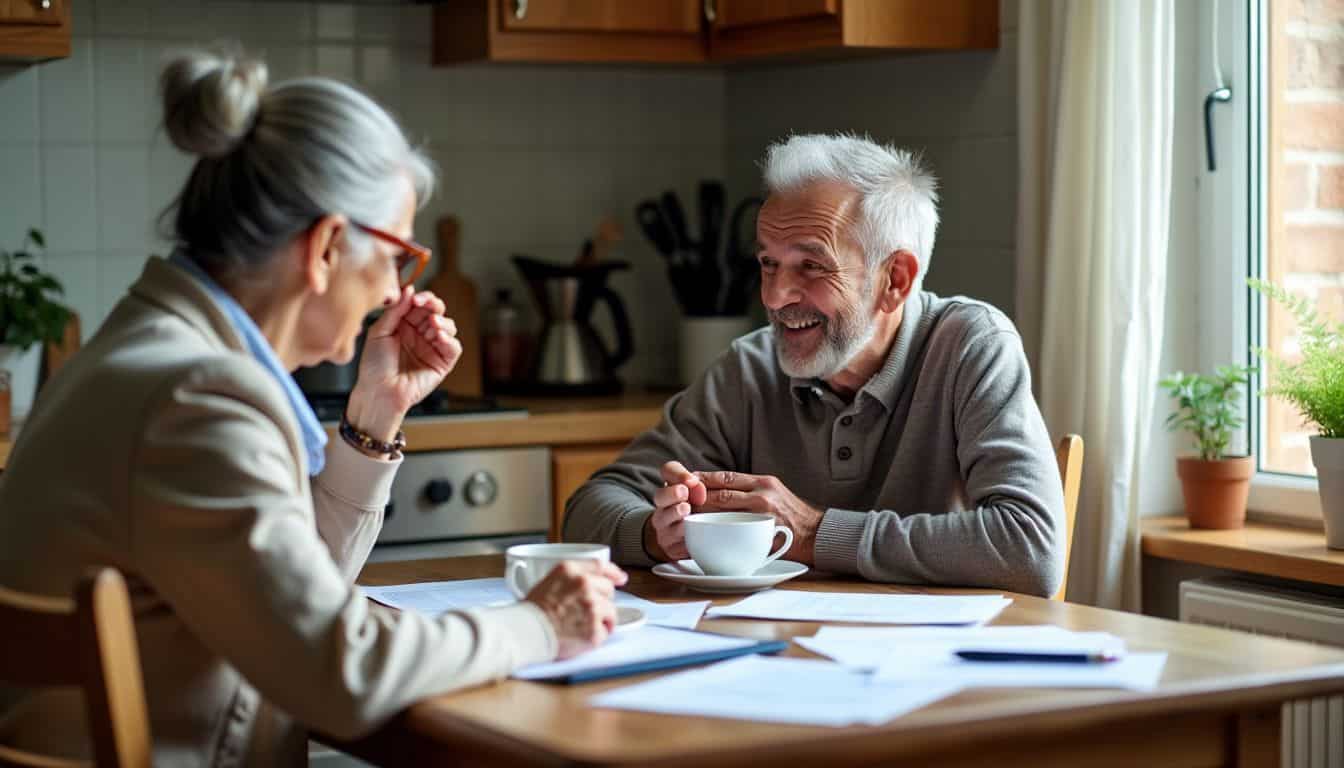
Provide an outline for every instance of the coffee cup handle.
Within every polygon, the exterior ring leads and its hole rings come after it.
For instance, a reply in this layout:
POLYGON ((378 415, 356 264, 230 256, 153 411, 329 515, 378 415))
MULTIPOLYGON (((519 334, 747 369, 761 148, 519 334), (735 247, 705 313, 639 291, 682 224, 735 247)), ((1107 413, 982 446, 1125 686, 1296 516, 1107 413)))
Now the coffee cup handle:
POLYGON ((794 540, 794 536, 793 532, 790 528, 782 526, 776 526, 772 539, 782 532, 785 536, 784 544, 778 549, 769 555, 762 564, 763 566, 779 558, 789 550, 794 540))
POLYGON ((517 579, 518 572, 527 570, 527 563, 521 560, 517 560, 509 564, 505 577, 506 585, 518 600, 523 600, 526 596, 522 589, 518 586, 517 579))

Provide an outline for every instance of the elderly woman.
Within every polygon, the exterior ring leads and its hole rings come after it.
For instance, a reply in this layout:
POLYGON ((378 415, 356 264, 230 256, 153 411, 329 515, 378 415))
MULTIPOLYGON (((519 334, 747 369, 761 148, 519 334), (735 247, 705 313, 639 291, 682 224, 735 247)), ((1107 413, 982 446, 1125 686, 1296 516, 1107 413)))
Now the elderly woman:
MULTIPOLYGON (((87 566, 109 563, 128 576, 145 674, 157 765, 303 764, 306 756, 302 725, 347 738, 362 734, 418 699, 507 675, 521 665, 572 655, 604 641, 615 620, 611 594, 626 576, 610 564, 558 568, 519 604, 429 617, 372 605, 352 583, 376 537, 403 443, 398 428, 407 409, 437 387, 462 351, 441 300, 410 285, 429 253, 409 241, 414 212, 433 186, 432 168, 380 106, 350 87, 326 79, 301 79, 267 87, 264 65, 225 54, 193 53, 170 62, 161 77, 165 132, 179 148, 200 157, 175 203, 176 249, 169 260, 153 259, 85 348, 45 390, 16 444, 0 487, 0 584, 36 593, 67 594, 87 566), (365 315, 384 309, 370 329, 338 439, 328 440, 287 372, 323 361, 349 362, 365 315)), ((81 741, 80 704, 67 698, 10 691, 0 697, 11 739, 37 747, 81 741)))

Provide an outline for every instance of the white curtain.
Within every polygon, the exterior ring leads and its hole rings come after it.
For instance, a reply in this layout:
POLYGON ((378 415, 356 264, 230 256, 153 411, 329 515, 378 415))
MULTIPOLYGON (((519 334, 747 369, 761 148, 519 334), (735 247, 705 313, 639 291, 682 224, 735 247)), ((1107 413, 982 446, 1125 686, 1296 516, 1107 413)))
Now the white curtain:
POLYGON ((1019 214, 1017 241, 1017 315, 1032 364, 1040 406, 1053 436, 1075 431, 1085 439, 1085 463, 1069 572, 1067 599, 1112 608, 1139 610, 1139 474, 1149 441, 1162 341, 1171 179, 1173 68, 1173 0, 1021 0, 1019 28, 1019 214))

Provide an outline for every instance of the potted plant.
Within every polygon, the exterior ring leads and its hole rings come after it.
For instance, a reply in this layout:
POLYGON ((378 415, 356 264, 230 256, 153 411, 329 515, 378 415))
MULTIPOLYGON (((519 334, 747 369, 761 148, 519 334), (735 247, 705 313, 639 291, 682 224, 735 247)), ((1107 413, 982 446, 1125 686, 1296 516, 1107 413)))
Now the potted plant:
POLYGON ((63 288, 56 278, 42 271, 36 264, 30 247, 42 248, 46 245, 42 233, 30 228, 18 250, 0 252, 0 368, 8 372, 9 378, 12 416, 16 421, 25 418, 35 396, 43 343, 61 341, 70 313, 68 308, 56 300, 63 294, 63 288))
POLYGON ((1177 401, 1176 410, 1165 420, 1169 430, 1185 430, 1194 437, 1200 455, 1178 457, 1177 472, 1181 480, 1186 513, 1192 527, 1222 529, 1241 527, 1244 523, 1250 481, 1254 468, 1251 456, 1228 456, 1227 451, 1232 435, 1243 423, 1238 406, 1242 391, 1253 368, 1231 365, 1218 368, 1214 376, 1177 372, 1162 379, 1159 384, 1177 401))
POLYGON ((1318 488, 1328 548, 1344 550, 1344 323, 1334 323, 1320 317, 1311 302, 1280 287, 1261 280, 1249 280, 1250 285, 1286 308, 1297 322, 1299 331, 1300 360, 1290 363, 1266 348, 1255 348, 1256 353, 1269 361, 1274 376, 1266 394, 1284 397, 1320 432, 1310 438, 1311 454, 1318 476, 1318 488))

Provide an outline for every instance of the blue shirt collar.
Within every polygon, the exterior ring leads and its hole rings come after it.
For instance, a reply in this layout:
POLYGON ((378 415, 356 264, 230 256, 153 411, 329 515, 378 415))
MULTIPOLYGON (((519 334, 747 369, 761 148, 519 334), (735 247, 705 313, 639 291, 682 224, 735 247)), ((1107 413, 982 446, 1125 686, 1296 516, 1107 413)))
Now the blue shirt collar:
POLYGON ((250 353, 279 383, 289 401, 304 441, 309 474, 318 475, 324 467, 327 436, 311 406, 300 390, 289 371, 285 369, 256 323, 231 295, 220 286, 192 259, 181 248, 172 253, 170 261, 190 274, 205 286, 211 295, 220 305, 244 341, 250 353))

